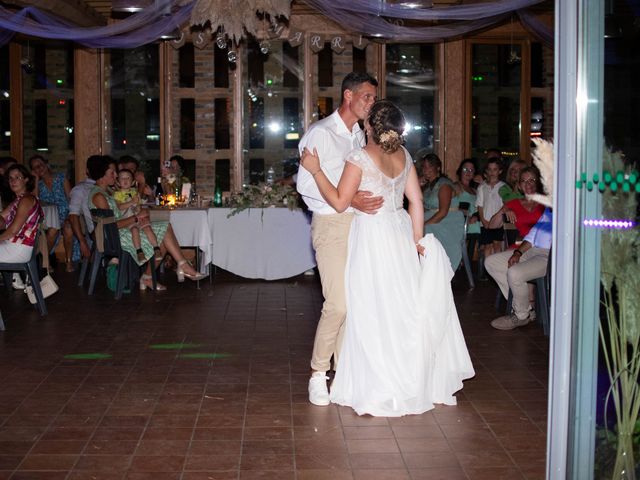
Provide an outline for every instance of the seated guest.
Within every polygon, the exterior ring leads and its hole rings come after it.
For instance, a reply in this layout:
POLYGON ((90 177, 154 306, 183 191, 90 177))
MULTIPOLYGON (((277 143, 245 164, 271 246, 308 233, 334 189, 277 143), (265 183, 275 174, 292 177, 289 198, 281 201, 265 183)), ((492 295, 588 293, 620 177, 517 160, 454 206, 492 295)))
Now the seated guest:
MULTIPOLYGON (((80 256, 80 251, 79 244, 74 240, 73 231, 68 217, 69 209, 68 200, 71 187, 69 182, 63 173, 54 174, 48 163, 47 159, 40 155, 35 155, 29 159, 29 165, 33 174, 36 178, 36 185, 35 194, 41 202, 56 205, 58 209, 58 215, 62 231, 65 256, 66 271, 70 272, 74 270, 73 261, 79 260, 80 256)), ((48 228, 46 234, 49 251, 53 249, 58 233, 58 229, 52 228, 48 228)))
POLYGON ((164 194, 176 194, 180 195, 183 182, 184 183, 190 183, 189 178, 185 176, 185 162, 183 157, 179 155, 173 155, 165 164, 161 169, 161 186, 164 194))
POLYGON ((519 159, 511 161, 507 169, 505 177, 505 184, 500 188, 499 193, 504 203, 514 199, 522 198, 523 196, 521 192, 518 188, 518 184, 521 171, 527 166, 526 162, 519 159))
POLYGON ((16 198, 0 213, 0 229, 5 229, 0 235, 0 262, 10 263, 19 263, 26 262, 31 259, 38 227, 44 216, 40 203, 33 193, 35 186, 35 179, 23 165, 15 164, 8 168, 6 173, 10 187, 16 198))
MULTIPOLYGON (((120 216, 122 219, 141 214, 140 199, 139 194, 135 184, 133 172, 127 169, 122 169, 118 172, 117 183, 117 189, 112 195, 117 204, 120 211, 120 216)), ((157 239, 153 231, 150 220, 145 223, 136 223, 129 227, 132 236, 132 240, 139 260, 144 261, 145 255, 141 247, 141 230, 146 235, 147 239, 154 249, 155 259, 160 261, 163 259, 157 239)))
POLYGON ((140 197, 143 201, 152 201, 154 198, 154 192, 152 187, 147 184, 144 173, 140 168, 140 163, 136 158, 130 155, 124 155, 118 160, 117 171, 124 169, 130 170, 134 175, 134 179, 137 185, 138 193, 140 197))
MULTIPOLYGON (((502 213, 503 201, 499 194, 499 190, 505 183, 499 180, 502 173, 502 164, 498 158, 489 158, 484 169, 484 174, 485 182, 478 187, 477 192, 476 204, 481 224, 480 245, 485 257, 502 250, 504 239, 504 233, 502 213)), ((482 275, 481 270, 478 274, 482 275)))
POLYGON ((16 163, 16 160, 12 157, 0 157, 0 208, 3 208, 11 203, 15 197, 14 193, 11 189, 5 174, 10 166, 16 163))
POLYGON ((530 308, 528 281, 542 277, 546 274, 548 258, 552 239, 552 213, 550 209, 546 208, 536 224, 531 229, 520 246, 514 250, 509 250, 492 255, 485 260, 485 268, 498 284, 505 298, 507 298, 510 289, 513 297, 512 313, 495 319, 491 323, 492 327, 502 330, 510 330, 527 324, 533 320, 530 308))
POLYGON ((89 245, 84 232, 85 230, 90 235, 93 231, 94 227, 88 203, 89 194, 95 185, 95 181, 89 177, 89 173, 90 165, 94 165, 98 162, 100 162, 103 157, 99 155, 94 155, 88 158, 87 163, 86 178, 71 189, 69 204, 69 219, 75 236, 79 243, 81 252, 83 258, 89 258, 91 254, 89 245), (83 232, 82 221, 85 228, 83 232))
MULTIPOLYGON (((88 165, 90 178, 96 181, 96 185, 91 191, 89 197, 89 208, 110 209, 115 216, 122 248, 140 265, 154 256, 154 249, 145 236, 141 236, 141 247, 144 254, 143 258, 139 259, 132 239, 130 227, 135 224, 145 224, 149 222, 149 212, 145 209, 141 210, 139 214, 123 219, 115 200, 106 192, 106 188, 115 184, 116 172, 108 158, 103 157, 101 161, 88 165)), ((206 277, 206 275, 198 272, 185 259, 171 227, 167 222, 152 222, 151 225, 154 233, 159 242, 162 255, 168 252, 177 262, 177 274, 179 283, 183 281, 185 277, 195 281, 206 277)), ((150 266, 148 265, 147 272, 140 277, 140 289, 153 288, 150 266)), ((157 283, 157 290, 166 290, 165 286, 157 283)))
MULTIPOLYGON (((521 238, 524 238, 536 223, 544 211, 544 206, 532 200, 527 199, 525 195, 531 195, 537 193, 542 193, 542 186, 538 169, 532 166, 521 170, 519 179, 516 188, 521 197, 506 202, 502 209, 507 218, 510 223, 514 224, 521 238)), ((509 239, 509 245, 513 246, 515 239, 509 239)))
POLYGON ((458 207, 458 198, 454 196, 453 182, 441 173, 442 163, 436 154, 430 153, 417 160, 424 162, 422 166, 423 198, 425 213, 424 234, 433 233, 443 246, 449 258, 453 271, 457 269, 462 258, 462 242, 464 235, 464 216, 458 207))
POLYGON ((475 247, 480 235, 480 227, 479 216, 476 205, 477 184, 474 180, 477 170, 475 158, 470 158, 462 161, 456 172, 459 181, 454 184, 455 193, 458 198, 459 207, 467 219, 467 228, 466 232, 468 255, 471 260, 474 255, 475 247))

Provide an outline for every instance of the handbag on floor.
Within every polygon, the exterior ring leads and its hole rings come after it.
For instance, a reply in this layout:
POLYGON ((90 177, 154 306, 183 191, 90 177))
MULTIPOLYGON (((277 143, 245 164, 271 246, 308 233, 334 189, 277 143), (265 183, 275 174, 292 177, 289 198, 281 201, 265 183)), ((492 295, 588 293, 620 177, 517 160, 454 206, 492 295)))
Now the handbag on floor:
MULTIPOLYGON (((54 280, 51 275, 48 274, 41 279, 40 284, 41 290, 44 298, 47 298, 57 292, 59 288, 54 280)), ((33 287, 30 285, 25 288, 25 292, 31 304, 37 304, 37 299, 33 290, 33 287)))

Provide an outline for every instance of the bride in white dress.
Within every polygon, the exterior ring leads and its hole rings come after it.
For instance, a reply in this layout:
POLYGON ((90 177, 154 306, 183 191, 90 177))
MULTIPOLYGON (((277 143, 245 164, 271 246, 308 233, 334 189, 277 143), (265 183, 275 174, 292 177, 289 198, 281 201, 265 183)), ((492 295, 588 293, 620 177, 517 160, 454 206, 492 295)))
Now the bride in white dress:
POLYGON ((369 215, 356 210, 350 231, 345 281, 347 301, 347 316, 345 337, 330 394, 333 403, 352 407, 357 413, 378 416, 397 416, 422 413, 433 408, 434 403, 455 404, 454 393, 462 388, 462 380, 475 375, 460 327, 450 287, 450 280, 453 275, 448 258, 439 242, 431 235, 422 238, 423 222, 422 194, 411 156, 401 144, 405 121, 401 111, 391 102, 381 99, 373 105, 365 124, 368 140, 367 145, 350 153, 337 188, 331 184, 321 169, 317 152, 304 151, 300 162, 314 177, 323 196, 336 211, 341 212, 347 208, 357 190, 367 190, 384 197, 384 205, 375 215, 369 215), (403 207, 404 195, 409 201, 408 213, 403 207))

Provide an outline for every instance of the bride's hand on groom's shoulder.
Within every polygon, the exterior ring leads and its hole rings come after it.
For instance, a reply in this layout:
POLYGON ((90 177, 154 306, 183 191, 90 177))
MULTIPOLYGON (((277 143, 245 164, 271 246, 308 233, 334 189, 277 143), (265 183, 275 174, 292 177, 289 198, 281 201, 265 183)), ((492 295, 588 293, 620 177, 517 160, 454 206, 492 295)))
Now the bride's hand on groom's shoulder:
POLYGON ((316 148, 313 149, 313 153, 306 147, 304 147, 300 160, 303 167, 307 170, 313 174, 320 169, 320 162, 316 148))

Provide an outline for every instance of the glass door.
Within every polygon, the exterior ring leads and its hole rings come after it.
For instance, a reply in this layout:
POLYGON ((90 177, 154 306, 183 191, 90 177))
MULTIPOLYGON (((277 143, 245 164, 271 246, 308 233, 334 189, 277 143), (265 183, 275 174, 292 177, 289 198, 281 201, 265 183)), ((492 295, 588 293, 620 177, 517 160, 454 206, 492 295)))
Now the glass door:
POLYGON ((640 357, 638 350, 640 326, 640 310, 635 306, 640 288, 640 232, 638 228, 638 178, 640 141, 635 120, 640 95, 633 86, 640 64, 636 46, 640 40, 637 2, 622 0, 617 1, 578 0, 556 3, 556 89, 554 237, 553 257, 554 285, 552 296, 553 329, 551 362, 548 461, 547 478, 589 479, 594 478, 636 478, 638 474, 638 421, 640 357))

